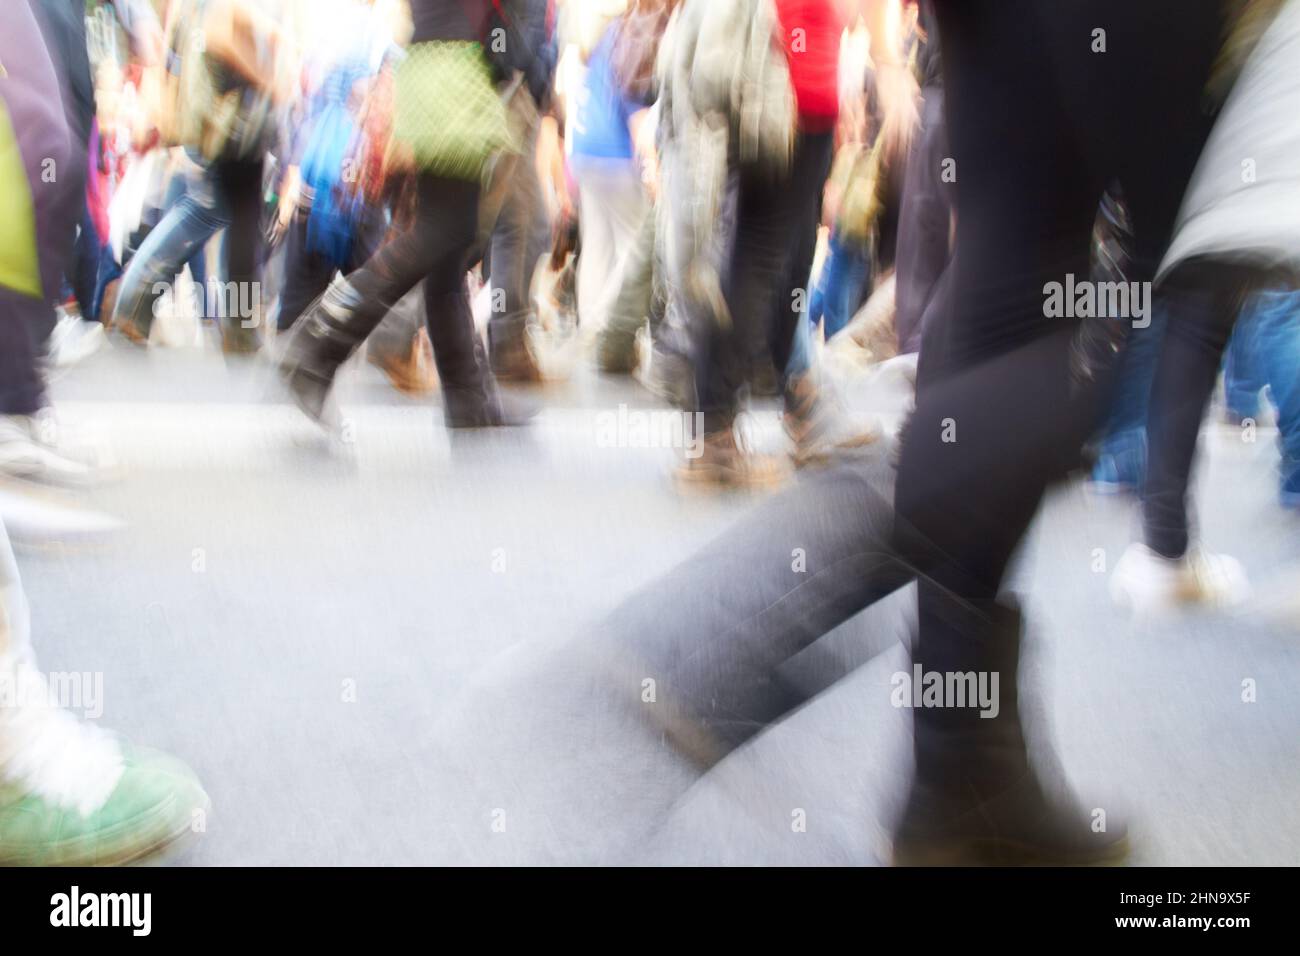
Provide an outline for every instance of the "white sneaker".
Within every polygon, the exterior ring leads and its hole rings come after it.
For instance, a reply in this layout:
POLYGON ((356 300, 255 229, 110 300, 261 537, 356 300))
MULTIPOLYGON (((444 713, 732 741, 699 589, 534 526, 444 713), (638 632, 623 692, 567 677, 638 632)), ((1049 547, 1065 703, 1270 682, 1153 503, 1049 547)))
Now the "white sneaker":
POLYGON ((57 445, 57 427, 49 416, 39 414, 34 416, 12 415, 0 415, 0 475, 61 485, 82 486, 93 482, 96 476, 93 467, 62 454, 57 445))
POLYGON ((1214 553, 1197 544, 1192 545, 1181 559, 1170 559, 1156 553, 1143 544, 1135 543, 1128 547, 1116 565, 1110 581, 1110 593, 1117 604, 1137 610, 1161 610, 1184 604, 1202 604, 1218 607, 1231 607, 1242 603, 1250 597, 1249 581, 1241 563, 1231 556, 1214 553))
POLYGON ((76 315, 63 313, 51 335, 49 350, 52 362, 55 367, 63 368, 71 366, 85 359, 100 349, 106 341, 105 329, 101 323, 87 321, 76 315))

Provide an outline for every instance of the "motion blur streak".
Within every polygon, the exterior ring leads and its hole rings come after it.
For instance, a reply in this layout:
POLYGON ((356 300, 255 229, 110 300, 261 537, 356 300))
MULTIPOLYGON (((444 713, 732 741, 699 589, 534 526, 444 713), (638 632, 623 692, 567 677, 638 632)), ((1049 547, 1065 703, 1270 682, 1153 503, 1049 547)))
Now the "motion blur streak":
POLYGON ((1300 467, 1300 0, 11 0, 0 45, 0 684, 0 708, 0 864, 125 864, 155 857, 200 864, 1226 864, 1294 862, 1300 845, 1294 685, 1300 467))

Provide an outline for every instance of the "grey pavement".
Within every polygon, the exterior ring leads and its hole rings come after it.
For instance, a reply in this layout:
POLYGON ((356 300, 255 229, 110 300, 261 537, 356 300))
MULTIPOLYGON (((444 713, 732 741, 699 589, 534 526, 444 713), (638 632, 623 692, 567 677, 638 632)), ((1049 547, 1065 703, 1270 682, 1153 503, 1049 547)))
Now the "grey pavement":
MULTIPOLYGON (((95 356, 56 381, 53 394, 68 424, 116 454, 114 480, 77 497, 78 504, 122 518, 124 528, 70 544, 16 540, 43 668, 104 673, 104 725, 192 762, 214 798, 208 833, 177 862, 200 864, 645 863, 876 864, 887 858, 888 828, 910 773, 907 713, 889 706, 889 675, 906 666, 907 591, 856 617, 803 653, 790 668, 816 695, 697 783, 671 755, 585 696, 603 692, 569 666, 564 648, 630 594, 711 539, 755 504, 750 496, 682 496, 672 487, 670 449, 600 447, 598 415, 660 406, 634 383, 580 373, 576 381, 534 392, 544 410, 530 429, 448 435, 435 402, 401 399, 367 366, 350 369, 341 389, 349 441, 330 445, 290 408, 259 360, 228 365, 210 350, 136 351, 118 347, 95 356)), ((1105 578, 1137 527, 1131 501, 1092 497, 1077 483, 1055 490, 1024 548, 1016 578, 1040 649, 1029 664, 1035 699, 1070 777, 1132 817, 1134 864, 1300 864, 1300 518, 1275 504, 1275 452, 1266 429, 1255 444, 1210 425, 1198 493, 1206 542, 1243 560, 1261 595, 1245 612, 1192 611, 1136 622, 1110 605, 1105 578)), ((857 378, 844 386, 854 409, 896 415, 898 396, 857 378)), ((761 442, 777 441, 776 412, 766 405, 755 416, 761 442)))

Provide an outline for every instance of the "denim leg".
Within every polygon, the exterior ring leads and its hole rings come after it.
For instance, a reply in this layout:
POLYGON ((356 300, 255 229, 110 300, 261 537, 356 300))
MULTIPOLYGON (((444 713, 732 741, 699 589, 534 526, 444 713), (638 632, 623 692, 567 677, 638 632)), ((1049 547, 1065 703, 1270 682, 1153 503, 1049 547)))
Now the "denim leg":
POLYGON ((834 249, 833 244, 828 250, 816 283, 810 291, 808 309, 808 324, 813 327, 820 323, 825 316, 828 291, 831 284, 831 275, 833 268, 834 249))
POLYGON ((165 213, 158 225, 147 236, 130 262, 123 277, 114 318, 114 324, 129 321, 146 334, 151 326, 160 295, 173 285, 177 273, 213 235, 230 222, 229 207, 210 167, 201 177, 195 177, 185 195, 165 213))
POLYGON ((1097 463, 1093 475, 1094 481, 1111 482, 1140 488, 1145 480, 1147 456, 1146 428, 1151 392, 1160 346, 1166 330, 1167 312, 1163 302, 1156 302, 1148 327, 1131 329, 1118 368, 1097 463))
POLYGON ((789 382, 796 381, 810 370, 812 363, 811 323, 806 321, 797 322, 794 331, 790 354, 785 370, 785 379, 789 382))
POLYGON ((835 627, 912 580, 912 574, 893 554, 893 471, 885 448, 838 464, 758 506, 711 543, 621 604, 596 631, 601 636, 587 645, 586 660, 601 658, 634 689, 648 676, 657 683, 657 707, 640 709, 650 721, 661 721, 671 743, 689 752, 697 763, 709 766, 803 702, 801 695, 780 678, 779 666, 835 627))
POLYGON ((1282 491, 1284 495, 1300 495, 1300 290, 1268 290, 1256 294, 1250 305, 1250 319, 1255 323, 1254 338, 1257 367, 1268 384, 1271 399, 1277 410, 1281 464, 1282 491))
POLYGON ((832 231, 828 241, 827 252, 819 275, 817 284, 810 297, 808 318, 810 325, 815 325, 824 319, 827 325, 825 336, 828 340, 832 334, 829 330, 830 323, 838 317, 836 311, 839 295, 838 291, 843 282, 843 245, 838 232, 832 231))
MULTIPOLYGON (((190 163, 176 169, 168 183, 162 206, 163 210, 170 210, 184 198, 190 188, 191 181, 196 175, 192 170, 197 158, 192 158, 190 163)), ((207 311, 208 287, 207 280, 206 243, 198 248, 195 252, 185 263, 189 268, 193 282, 202 293, 200 313, 200 318, 208 318, 207 311)))
POLYGON ((114 257, 111 242, 101 246, 95 289, 91 309, 91 316, 97 321, 102 321, 101 311, 106 288, 113 280, 121 277, 123 270, 114 257))
POLYGON ((1163 302, 1157 302, 1152 315, 1152 321, 1146 328, 1131 328, 1119 367, 1106 427, 1108 435, 1146 427, 1152 386, 1161 343, 1167 326, 1168 312, 1163 302))
POLYGON ((1224 380, 1225 402, 1228 411, 1241 418, 1257 418, 1260 410, 1260 393, 1266 383, 1258 352, 1259 347, 1258 330, 1260 323, 1257 313, 1260 300, 1253 296, 1247 303, 1234 329, 1224 361, 1224 380))
POLYGON ((208 291, 209 287, 208 283, 206 257, 207 243, 199 247, 186 263, 189 267, 192 279, 198 289, 204 293, 201 300, 200 318, 209 318, 207 306, 208 291))
POLYGON ((835 237, 833 241, 835 267, 830 279, 832 285, 827 291, 824 335, 829 339, 844 328, 851 320, 859 305, 868 279, 869 265, 866 251, 860 244, 835 237))

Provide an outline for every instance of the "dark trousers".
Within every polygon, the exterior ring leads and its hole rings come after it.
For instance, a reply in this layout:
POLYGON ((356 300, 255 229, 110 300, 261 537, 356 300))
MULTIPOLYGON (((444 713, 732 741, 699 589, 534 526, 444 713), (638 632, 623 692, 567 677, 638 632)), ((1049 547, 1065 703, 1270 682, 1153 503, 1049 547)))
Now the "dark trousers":
MULTIPOLYGON (((69 134, 71 153, 67 161, 57 167, 60 198, 58 221, 62 244, 59 257, 83 314, 88 317, 92 306, 99 247, 86 202, 88 154, 96 108, 84 21, 84 10, 78 5, 52 0, 41 0, 32 5, 42 29, 46 48, 57 73, 69 134)), ((37 331, 37 342, 42 348, 53 326, 55 314, 52 309, 42 315, 37 331)), ((61 299, 63 287, 61 283, 57 289, 47 291, 53 306, 61 299)))
POLYGON ((95 311, 98 274, 105 243, 98 234, 88 206, 83 206, 80 227, 72 255, 71 274, 68 278, 84 319, 92 321, 98 320, 95 311))
POLYGON ((1088 276, 1091 232, 1105 186, 1117 179, 1129 203, 1136 238, 1130 280, 1150 281, 1169 241, 1182 195, 1212 124, 1202 93, 1222 37, 1218 4, 1092 2, 1046 5, 1016 0, 945 0, 936 4, 944 53, 948 129, 957 178, 955 253, 941 290, 944 352, 924 370, 902 448, 895 497, 895 550, 920 579, 913 665, 925 672, 1004 673, 1000 719, 984 720, 971 708, 918 708, 912 716, 916 779, 909 808, 914 825, 946 801, 954 820, 1028 775, 1028 757, 1016 701, 1021 622, 1000 601, 1006 570, 1048 487, 1068 475, 1104 410, 1112 369, 1080 367, 1079 321, 1046 316, 1046 283, 1088 276), (1097 29, 1103 29, 1106 52, 1093 52, 1097 29))
POLYGON ((1202 91, 1220 41, 1219 6, 1212 4, 1094 2, 1043 7, 1031 2, 940 2, 950 142, 958 180, 956 241, 948 301, 945 360, 922 389, 904 442, 896 500, 902 550, 908 561, 962 599, 991 599, 1000 589, 1005 568, 1049 483, 1065 475, 1094 424, 1101 397, 1096 387, 1072 374, 1069 360, 1075 321, 1044 315, 1044 284, 1088 275, 1090 233, 1105 184, 1118 178, 1130 205, 1136 236, 1133 280, 1149 280, 1169 239, 1178 205, 1213 119, 1203 107, 1202 91), (1106 30, 1106 52, 1092 52, 1093 29, 1106 30))
POLYGON ((731 327, 726 329, 713 325, 703 331, 698 355, 697 378, 706 431, 727 425, 734 414, 739 392, 757 361, 767 353, 778 371, 783 372, 790 358, 796 325, 803 314, 797 293, 806 289, 813 256, 823 188, 832 160, 833 137, 831 133, 800 134, 796 142, 790 174, 780 183, 741 172, 732 255, 724 279, 724 297, 731 316, 731 327))
POLYGON ((217 184, 226 197, 230 219, 227 229, 225 248, 227 281, 231 283, 254 283, 260 271, 262 245, 263 177, 263 162, 259 159, 219 163, 215 165, 217 184))
POLYGON ((846 462, 756 509, 713 544, 621 606, 603 630, 609 660, 633 659, 627 674, 659 676, 660 700, 687 713, 682 722, 661 706, 652 715, 706 766, 802 701, 775 673, 781 662, 914 576, 920 579, 914 661, 930 672, 1001 671, 1012 685, 1002 689, 1003 721, 981 721, 975 709, 921 708, 914 713, 918 775, 941 786, 961 784, 956 763, 988 759, 989 754, 952 745, 989 738, 970 727, 1010 723, 1002 741, 1018 740, 1014 685, 1019 636, 994 606, 1010 561, 1048 486, 1068 473, 1104 407, 1107 374, 1080 378, 1072 363, 1078 323, 1044 316, 1043 286, 1071 271, 1086 278, 1091 230, 1105 184, 1120 177, 1133 212, 1143 278, 1154 272, 1212 117, 1202 111, 1200 95, 1221 35, 1215 3, 1196 8, 1170 0, 1136 7, 1116 2, 1044 6, 1014 0, 956 0, 939 6, 952 147, 958 173, 956 250, 942 286, 945 359, 919 391, 891 491, 884 457, 874 451, 859 463, 846 462), (1091 54, 1088 37, 1099 22, 1108 29, 1108 54, 1091 54), (801 573, 790 566, 792 548, 802 548, 809 563, 801 573))
POLYGON ((372 333, 392 307, 420 282, 424 281, 426 321, 444 391, 480 392, 489 378, 481 342, 474 327, 465 280, 470 258, 477 239, 479 183, 424 175, 419 179, 416 217, 411 226, 385 243, 367 262, 325 293, 321 308, 332 324, 336 324, 351 347, 356 346, 372 333))
POLYGON ((921 351, 923 319, 950 259, 950 218, 956 182, 944 182, 944 161, 950 156, 943 116, 943 90, 941 86, 929 86, 924 89, 919 128, 907 161, 902 193, 895 268, 896 284, 896 327, 899 352, 903 354, 921 351))
POLYGON ((49 306, 43 299, 22 294, 4 286, 0 286, 0 415, 31 415, 44 405, 45 388, 36 359, 35 332, 49 306))
POLYGON ((368 206, 365 217, 358 225, 346 261, 342 263, 308 247, 309 210, 301 209, 296 213, 285 240, 284 271, 277 322, 280 331, 287 330, 326 289, 337 272, 351 273, 364 265, 381 246, 387 230, 387 223, 382 206, 368 206))
POLYGON ((1224 352, 1247 295, 1261 276, 1249 267, 1208 260, 1192 260, 1177 267, 1163 283, 1162 292, 1169 306, 1169 317, 1160 348, 1150 395, 1147 429, 1148 447, 1148 472, 1142 502, 1146 545, 1162 556, 1178 559, 1187 549, 1189 537, 1189 483, 1201 423, 1215 385, 1224 352))

